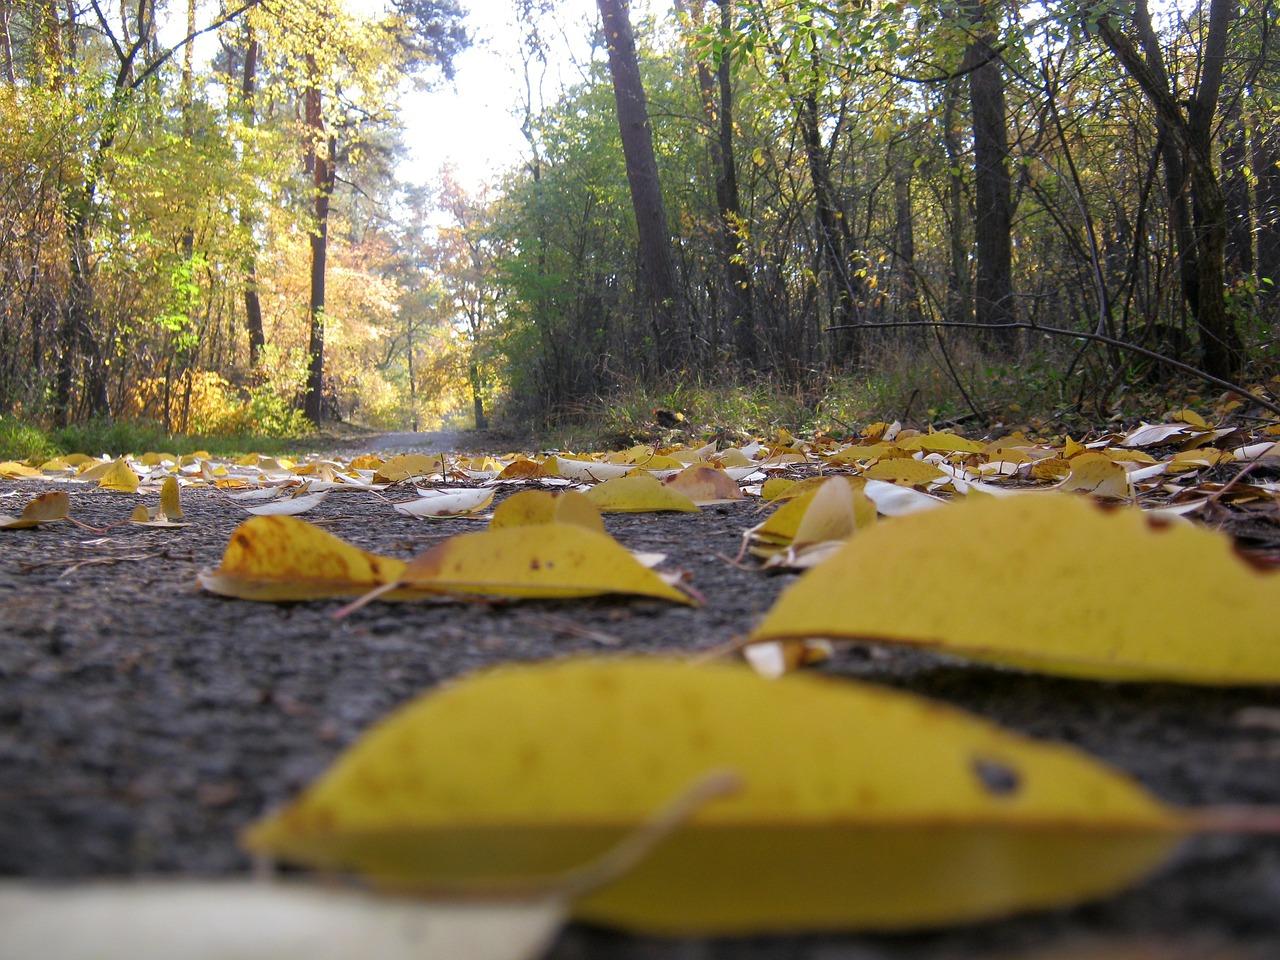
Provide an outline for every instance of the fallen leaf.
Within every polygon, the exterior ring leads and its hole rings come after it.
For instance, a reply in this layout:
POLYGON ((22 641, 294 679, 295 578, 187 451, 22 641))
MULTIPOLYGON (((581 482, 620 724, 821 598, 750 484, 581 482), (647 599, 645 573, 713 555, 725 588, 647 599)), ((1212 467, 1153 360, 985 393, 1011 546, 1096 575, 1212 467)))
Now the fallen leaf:
POLYGON ((459 490, 419 491, 420 495, 417 500, 393 504, 396 511, 402 514, 427 518, 443 518, 464 516, 477 513, 487 507, 493 501, 494 493, 493 489, 473 488, 467 488, 459 490))
POLYGON ((1125 467, 1103 454, 1095 452, 1087 452, 1074 457, 1070 462, 1070 473, 1056 488, 1065 492, 1076 492, 1089 493, 1096 496, 1126 499, 1133 495, 1132 485, 1125 467))
POLYGON ((531 526, 553 523, 573 524, 604 535, 605 527, 600 512, 591 500, 576 491, 569 490, 555 493, 544 491, 521 491, 507 498, 496 508, 489 524, 491 528, 531 526))
MULTIPOLYGON (((270 601, 290 601, 359 596, 373 588, 397 581, 404 574, 405 562, 368 553, 304 521, 286 516, 267 516, 248 519, 233 532, 219 567, 200 571, 199 584, 211 592, 242 599, 270 601)), ((389 593, 389 598, 416 594, 406 591, 389 593)))
MULTIPOLYGON (((104 471, 97 477, 99 488, 112 491, 131 494, 137 492, 140 482, 139 477, 124 459, 119 459, 108 465, 104 471)), ((82 475, 86 479, 90 478, 86 475, 82 475)))
POLYGON ((19 462, 13 461, 0 462, 0 478, 8 479, 43 478, 42 471, 19 462))
POLYGON ((629 513, 648 512, 698 512, 698 507, 691 499, 678 491, 671 489, 647 473, 638 472, 632 475, 612 479, 599 484, 587 492, 586 496, 602 513, 619 512, 629 513))
POLYGON ((69 497, 65 492, 57 491, 40 494, 27 503, 19 516, 0 515, 0 529, 24 529, 33 528, 43 524, 67 519, 69 515, 69 497))
POLYGON ((808 675, 769 681, 737 665, 586 658, 499 668, 431 693, 398 710, 362 738, 292 805, 249 828, 245 841, 252 850, 315 866, 359 870, 384 887, 443 893, 518 885, 589 862, 643 822, 671 796, 710 770, 732 771, 744 785, 736 795, 710 803, 628 874, 575 905, 580 919, 656 933, 740 934, 803 929, 904 929, 967 921, 1103 896, 1129 884, 1159 864, 1195 821, 1161 805, 1131 779, 1069 747, 1031 741, 954 709, 884 688, 808 675))
POLYGON ((594 461, 584 461, 562 457, 556 457, 546 463, 545 468, 554 469, 558 476, 582 482, 601 482, 623 477, 636 471, 636 466, 632 464, 605 463, 594 461))
POLYGON ((781 596, 749 639, 756 641, 823 637, 850 638, 935 647, 983 661, 1067 676, 1212 684, 1280 684, 1280 638, 1275 625, 1280 603, 1280 574, 1260 572, 1237 555, 1228 536, 1184 523, 1154 529, 1138 508, 1102 509, 1086 499, 1045 492, 1006 498, 971 498, 934 511, 879 524, 851 539, 838 555, 804 575, 781 596))
POLYGON ((706 466, 690 466, 665 481, 667 488, 678 492, 688 497, 695 505, 707 505, 743 499, 743 495, 734 478, 722 470, 706 466))
POLYGON ((258 506, 245 507, 246 512, 259 516, 293 516, 309 511, 324 501, 328 494, 324 491, 316 493, 306 494, 298 496, 277 498, 258 506))
POLYGON ((865 470, 862 475, 870 479, 914 486, 922 486, 944 477, 943 471, 933 464, 921 460, 901 459, 882 460, 865 470))
POLYGON ((690 605, 691 597, 665 582, 661 577, 641 564, 630 552, 608 536, 573 524, 551 523, 546 525, 505 527, 452 537, 410 561, 395 582, 416 590, 436 593, 534 599, 574 598, 610 594, 627 594, 649 596, 690 605))
POLYGON ((5 931, 0 953, 4 958, 46 958, 62 960, 344 960, 359 956, 390 960, 532 960, 542 955, 563 923, 567 908, 559 896, 541 897, 524 902, 432 903, 336 889, 244 881, 192 882, 91 883, 69 886, 8 884, 0 887, 0 927, 5 931))
POLYGON ((441 456, 428 456, 421 454, 405 454, 393 457, 378 466, 373 479, 375 483, 397 483, 411 478, 443 473, 443 464, 441 456))

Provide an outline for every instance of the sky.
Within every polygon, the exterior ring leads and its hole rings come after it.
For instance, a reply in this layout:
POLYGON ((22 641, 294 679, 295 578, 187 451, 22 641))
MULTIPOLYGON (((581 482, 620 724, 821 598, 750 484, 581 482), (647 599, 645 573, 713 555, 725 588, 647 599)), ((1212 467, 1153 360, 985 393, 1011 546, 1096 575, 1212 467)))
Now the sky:
MULTIPOLYGON (((518 112, 524 99, 524 80, 519 48, 520 35, 511 0, 465 0, 468 27, 476 42, 456 59, 454 82, 442 81, 433 91, 407 91, 402 104, 408 158, 400 165, 400 178, 414 183, 433 180, 443 165, 452 165, 457 182, 472 192, 524 159, 527 147, 521 133, 518 112)), ((595 0, 558 0, 553 22, 543 25, 549 48, 544 98, 551 103, 559 89, 580 80, 583 62, 590 54, 590 41, 598 20, 595 0)), ((632 0, 633 16, 638 19, 647 13, 662 14, 671 9, 671 0, 632 0)))

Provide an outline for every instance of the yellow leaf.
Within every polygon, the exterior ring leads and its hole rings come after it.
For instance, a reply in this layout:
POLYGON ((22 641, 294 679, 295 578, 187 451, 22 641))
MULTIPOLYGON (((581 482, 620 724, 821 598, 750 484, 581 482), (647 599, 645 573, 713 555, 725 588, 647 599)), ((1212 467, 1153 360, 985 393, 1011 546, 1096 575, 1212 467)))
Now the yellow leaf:
POLYGON ((924 486, 947 475, 933 464, 913 459, 894 459, 880 461, 863 472, 863 476, 869 479, 874 479, 913 486, 924 486))
POLYGON ((502 502, 495 510, 489 524, 490 528, 529 526, 557 523, 573 524, 602 534, 606 531, 600 512, 591 500, 576 491, 569 490, 554 494, 546 491, 524 491, 516 493, 502 502))
POLYGON ((1158 529, 1136 508, 1102 509, 1086 499, 1046 492, 1003 498, 981 497, 881 523, 857 535, 832 559, 803 576, 781 596, 750 639, 854 638, 940 648, 980 660, 1067 676, 1212 684, 1280 684, 1280 636, 1275 625, 1280 603, 1280 574, 1258 572, 1235 553, 1229 537, 1184 523, 1158 529))
POLYGON ((702 505, 731 500, 742 500, 743 495, 735 480, 722 470, 702 465, 694 465, 669 478, 665 483, 668 489, 676 491, 684 495, 696 504, 702 505))
POLYGON ((410 561, 397 581, 420 591, 519 598, 573 598, 609 594, 631 594, 655 597, 689 605, 693 601, 643 565, 629 552, 609 536, 573 524, 552 523, 543 525, 505 527, 452 537, 410 561))
POLYGON ((244 839, 251 850, 318 866, 357 869, 385 886, 449 893, 525 883, 589 863, 707 771, 728 770, 744 784, 735 795, 709 803, 631 872, 575 905, 579 918, 659 933, 735 933, 846 928, 901 929, 1000 916, 1015 910, 1078 902, 1121 888, 1159 864, 1192 821, 1165 807, 1130 779, 1069 747, 1034 742, 948 707, 872 685, 801 675, 766 681, 741 666, 595 658, 501 668, 431 693, 398 710, 365 736, 291 806, 251 827, 244 839))
POLYGON ((357 457, 350 462, 348 466, 350 470, 376 470, 383 465, 383 459, 373 454, 366 454, 357 457))
POLYGON ((1105 497, 1120 498, 1130 498, 1133 493, 1127 472, 1124 467, 1103 454, 1091 452, 1080 454, 1070 460, 1070 474, 1057 488, 1069 492, 1083 492, 1105 497))
POLYGON ((538 479, 556 475, 548 472, 542 464, 529 459, 520 458, 509 464, 499 473, 498 478, 503 480, 514 479, 538 479))
POLYGON ((1199 414, 1192 410, 1184 408, 1173 412, 1168 416, 1171 421, 1185 423, 1198 429, 1207 430, 1211 429, 1206 421, 1199 414))
POLYGON ((115 461, 98 477, 100 489, 124 493, 136 493, 140 482, 138 476, 123 458, 115 461))
MULTIPOLYGON (((399 579, 405 570, 404 561, 367 553, 302 520, 287 516, 260 516, 247 520, 234 530, 219 567, 201 571, 198 580, 205 589, 215 593, 249 600, 288 601, 356 596, 399 579)), ((417 594, 392 592, 390 599, 417 594)))
POLYGON ((31 478, 42 478, 43 474, 40 470, 15 461, 0 462, 0 478, 8 479, 31 478))
POLYGON ((792 543, 796 546, 834 540, 843 540, 853 535, 856 529, 867 526, 876 521, 876 509, 862 490, 853 488, 843 477, 833 477, 825 481, 815 492, 797 528, 792 543))
POLYGON ((0 515, 0 529, 24 529, 36 527, 42 524, 67 519, 69 515, 69 497, 65 492, 55 491, 38 495, 26 504, 18 517, 0 515))
POLYGON ((406 454, 393 457, 378 467, 374 477, 374 483, 395 483, 411 478, 443 472, 442 457, 417 454, 406 454))
POLYGON ((980 453, 984 450, 982 444, 950 432, 937 432, 924 435, 920 435, 898 440, 899 446, 906 450, 922 450, 926 452, 955 453, 980 453))
POLYGON ((777 500, 797 485, 799 481, 787 478, 774 477, 766 480, 762 486, 760 495, 762 500, 767 502, 777 500))
POLYGON ((177 521, 183 518, 180 495, 180 487, 175 477, 167 477, 161 486, 160 505, 161 511, 168 520, 177 521))
POLYGON ((641 472, 608 480, 592 488, 585 496, 602 512, 698 512, 698 507, 689 497, 664 485, 649 474, 641 472))
POLYGON ((1056 457, 1037 460, 1030 468, 1030 477, 1039 480, 1056 480, 1064 478, 1071 472, 1071 461, 1056 457))
MULTIPOLYGON (((863 494, 861 503, 854 494, 862 494, 861 478, 833 477, 829 478, 809 478, 796 486, 806 488, 799 496, 789 497, 764 521, 747 532, 749 537, 767 544, 784 545, 795 541, 820 490, 826 490, 823 501, 819 503, 817 518, 810 522, 810 529, 815 531, 844 523, 843 519, 831 521, 829 515, 834 512, 831 500, 842 484, 846 488, 849 507, 858 520, 865 519, 867 525, 875 521, 875 509, 863 494)), ((859 522, 857 526, 866 525, 859 522)))

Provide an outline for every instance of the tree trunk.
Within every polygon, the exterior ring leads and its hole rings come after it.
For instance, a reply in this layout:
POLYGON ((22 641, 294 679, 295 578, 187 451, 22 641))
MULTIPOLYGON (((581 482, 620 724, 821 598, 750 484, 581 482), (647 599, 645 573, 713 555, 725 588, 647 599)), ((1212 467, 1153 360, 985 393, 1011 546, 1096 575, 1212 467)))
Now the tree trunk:
MULTIPOLYGON (((1228 29, 1236 14, 1235 0, 1209 0, 1209 31, 1204 45, 1202 74, 1186 115, 1174 95, 1155 46, 1148 46, 1145 59, 1131 40, 1104 15, 1098 21, 1098 31, 1111 51, 1143 92, 1185 160, 1193 202, 1194 228, 1192 232, 1196 262, 1196 318, 1203 370, 1219 378, 1233 379, 1242 360, 1242 348, 1234 320, 1226 310, 1224 262, 1227 244, 1226 201, 1212 161, 1212 126, 1221 85, 1228 29)), ((1145 43, 1156 44, 1145 0, 1137 0, 1134 11, 1135 30, 1145 43)))
POLYGON ((1261 297, 1267 304, 1280 305, 1280 126, 1259 116, 1255 121, 1251 153, 1252 167, 1256 185, 1254 199, 1257 227, 1257 248, 1256 269, 1261 297))
POLYGON ((484 430, 488 428, 488 424, 484 409, 478 364, 473 361, 469 366, 469 377, 473 400, 474 423, 477 430, 484 430))
MULTIPOLYGON (((252 212, 243 205, 239 213, 240 224, 247 234, 246 242, 248 249, 244 261, 244 299, 249 346, 250 369, 258 369, 265 341, 257 273, 256 240, 253 233, 254 219, 252 212)), ((244 124, 252 128, 256 121, 255 95, 256 91, 256 66, 260 45, 249 26, 242 77, 241 98, 244 124)))
POLYGON ((312 174, 315 222, 311 234, 311 242, 309 359, 307 385, 304 403, 304 414, 317 426, 322 422, 324 413, 324 374, 325 292, 329 205, 334 183, 333 159, 336 145, 332 136, 326 141, 321 99, 314 59, 308 56, 308 72, 310 83, 305 94, 305 110, 308 139, 308 165, 312 174))
POLYGON ((984 324, 1003 324, 1017 321, 1012 288, 1012 189, 1007 160, 1008 156, 1005 87, 999 55, 995 48, 996 36, 987 21, 988 11, 985 3, 978 0, 970 5, 971 21, 977 25, 977 35, 968 48, 966 59, 970 66, 969 85, 974 147, 976 271, 974 294, 975 320, 984 324))
POLYGON ((725 275, 726 300, 739 359, 748 365, 755 364, 758 355, 747 248, 741 237, 742 215, 736 168, 734 141, 734 110, 731 57, 727 46, 732 37, 733 0, 716 0, 719 6, 719 23, 720 37, 725 46, 721 52, 716 73, 719 91, 718 118, 718 143, 717 198, 720 211, 725 275))
POLYGON ((13 48, 10 27, 10 21, 12 13, 12 0, 0 0, 0 71, 9 86, 16 85, 13 48))
POLYGON ((1246 169, 1248 164, 1248 147, 1245 130, 1240 115, 1240 97, 1234 97, 1230 112, 1223 125, 1223 143, 1221 153, 1224 195, 1228 228, 1227 245, 1227 278, 1233 282, 1252 275, 1254 266, 1253 249, 1253 223, 1250 190, 1246 169))
POLYGON ((968 254, 964 226, 971 218, 966 208, 963 180, 961 170, 961 142, 956 117, 960 102, 961 81, 957 78, 948 81, 944 92, 943 127, 943 141, 948 164, 947 187, 949 266, 947 285, 947 319, 956 322, 969 322, 972 318, 972 308, 968 254))
POLYGON ((895 317, 900 320, 917 321, 921 319, 917 278, 915 269, 914 224, 911 197, 911 159, 909 155, 901 153, 894 157, 895 241, 893 260, 896 285, 894 311, 895 317))
POLYGON ((604 31, 626 169, 638 232, 641 300, 650 316, 655 357, 664 370, 673 370, 688 358, 690 350, 689 330, 685 324, 677 322, 677 287, 671 251, 671 238, 659 180, 645 93, 641 78, 627 0, 597 0, 604 31))

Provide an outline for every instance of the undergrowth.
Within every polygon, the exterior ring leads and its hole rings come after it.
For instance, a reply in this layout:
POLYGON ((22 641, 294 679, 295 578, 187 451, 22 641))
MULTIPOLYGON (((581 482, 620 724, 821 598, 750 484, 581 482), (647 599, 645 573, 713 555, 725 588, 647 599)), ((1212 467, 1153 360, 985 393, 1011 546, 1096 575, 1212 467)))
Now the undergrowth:
MULTIPOLYGON (((1061 340, 1028 344, 1017 360, 993 360, 963 338, 945 344, 889 341, 875 346, 861 370, 835 374, 817 373, 800 383, 785 383, 761 373, 745 384, 689 376, 660 383, 622 383, 616 392, 558 410, 541 431, 549 445, 564 449, 611 448, 641 442, 664 442, 701 437, 732 443, 751 437, 771 437, 783 428, 796 433, 850 436, 872 422, 897 420, 915 428, 952 427, 974 434, 1022 431, 1039 435, 1070 433, 1079 436, 1119 424, 1159 418, 1185 405, 1209 414, 1230 396, 1177 371, 1162 382, 1153 382, 1137 369, 1116 377, 1104 356, 1061 340)), ((1248 370, 1241 380, 1252 389, 1280 392, 1272 367, 1263 364, 1248 370)))
POLYGON ((0 417, 0 460, 47 460, 63 454, 82 453, 94 456, 104 455, 140 454, 150 451, 184 454, 203 450, 215 456, 230 456, 253 452, 275 455, 298 449, 303 440, 300 436, 286 437, 250 435, 224 436, 201 436, 169 435, 157 424, 145 421, 92 421, 57 429, 46 429, 34 424, 12 418, 0 417))

